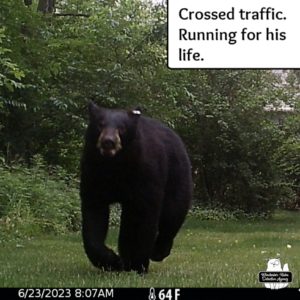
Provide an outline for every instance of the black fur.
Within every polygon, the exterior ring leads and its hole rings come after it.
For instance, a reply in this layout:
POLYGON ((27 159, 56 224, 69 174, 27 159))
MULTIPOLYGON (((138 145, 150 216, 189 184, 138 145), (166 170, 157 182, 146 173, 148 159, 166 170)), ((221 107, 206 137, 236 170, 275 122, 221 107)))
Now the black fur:
POLYGON ((83 224, 82 228, 84 247, 88 257, 94 266, 110 270, 134 270, 140 273, 148 272, 149 260, 160 261, 169 255, 172 247, 173 241, 185 218, 191 203, 192 189, 191 165, 184 146, 180 138, 170 129, 158 121, 142 116, 138 113, 119 110, 112 110, 100 108, 92 102, 89 106, 90 122, 86 133, 85 144, 81 164, 81 175, 80 192, 82 207, 82 216, 83 224), (115 202, 121 203, 122 211, 119 238, 119 256, 104 245, 108 229, 109 211, 109 205, 115 202), (102 131, 108 128, 118 129, 123 148, 112 157, 103 156, 97 146, 98 140, 102 131))

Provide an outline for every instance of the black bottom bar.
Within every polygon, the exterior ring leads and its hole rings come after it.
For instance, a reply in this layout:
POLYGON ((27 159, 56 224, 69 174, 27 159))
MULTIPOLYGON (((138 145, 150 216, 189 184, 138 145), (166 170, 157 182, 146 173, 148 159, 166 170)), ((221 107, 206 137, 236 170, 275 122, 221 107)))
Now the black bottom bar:
POLYGON ((300 289, 294 288, 286 288, 278 290, 274 290, 263 288, 254 288, 256 289, 244 288, 237 289, 231 288, 150 288, 0 288, 0 298, 12 299, 106 299, 121 300, 125 299, 136 300, 186 300, 219 299, 223 299, 227 297, 233 298, 237 297, 241 300, 241 297, 272 297, 272 299, 279 297, 289 297, 288 300, 293 299, 300 299, 300 289))

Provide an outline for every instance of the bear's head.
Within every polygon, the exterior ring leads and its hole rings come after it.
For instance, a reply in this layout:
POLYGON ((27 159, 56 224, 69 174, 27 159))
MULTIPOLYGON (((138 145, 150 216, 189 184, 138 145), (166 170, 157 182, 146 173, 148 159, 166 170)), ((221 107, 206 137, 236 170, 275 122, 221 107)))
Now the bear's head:
POLYGON ((141 114, 141 110, 137 109, 129 111, 122 110, 108 109, 100 107, 91 101, 89 104, 89 111, 90 127, 94 133, 95 139, 95 147, 99 150, 101 155, 105 157, 113 157, 125 148, 128 143, 129 143, 135 138, 138 121, 141 114))

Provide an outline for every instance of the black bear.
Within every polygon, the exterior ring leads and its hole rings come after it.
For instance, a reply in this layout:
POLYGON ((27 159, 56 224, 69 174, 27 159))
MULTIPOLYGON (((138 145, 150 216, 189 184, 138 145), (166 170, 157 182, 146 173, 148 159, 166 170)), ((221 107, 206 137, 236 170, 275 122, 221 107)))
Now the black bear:
POLYGON ((81 164, 81 176, 80 189, 82 216, 82 230, 84 247, 87 255, 94 266, 108 270, 134 270, 140 273, 147 273, 149 265, 149 260, 161 261, 170 254, 174 239, 184 220, 191 204, 192 192, 192 186, 191 165, 184 145, 180 138, 170 129, 156 120, 142 116, 140 110, 127 111, 101 108, 92 102, 89 105, 89 124, 86 132, 84 149, 81 164), (105 245, 109 221, 109 205, 115 202, 120 202, 122 210, 118 244, 119 255, 105 245))

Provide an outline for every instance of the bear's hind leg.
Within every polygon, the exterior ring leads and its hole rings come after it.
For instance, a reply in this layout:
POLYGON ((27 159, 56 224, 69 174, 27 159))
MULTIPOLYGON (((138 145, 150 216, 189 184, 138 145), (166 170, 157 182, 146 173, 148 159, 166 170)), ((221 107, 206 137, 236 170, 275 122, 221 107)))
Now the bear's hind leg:
POLYGON ((151 260, 156 261, 161 261, 169 255, 171 251, 173 245, 173 241, 184 221, 187 212, 187 208, 183 208, 175 214, 172 214, 170 209, 165 208, 162 213, 160 217, 159 227, 158 231, 158 235, 151 256, 151 260))
POLYGON ((191 205, 192 193, 192 183, 189 164, 177 165, 179 164, 173 164, 174 169, 169 172, 171 172, 165 193, 165 197, 163 204, 162 211, 159 218, 159 222, 158 235, 151 256, 151 260, 156 261, 161 261, 170 254, 173 245, 173 241, 182 225, 189 209, 191 205))

